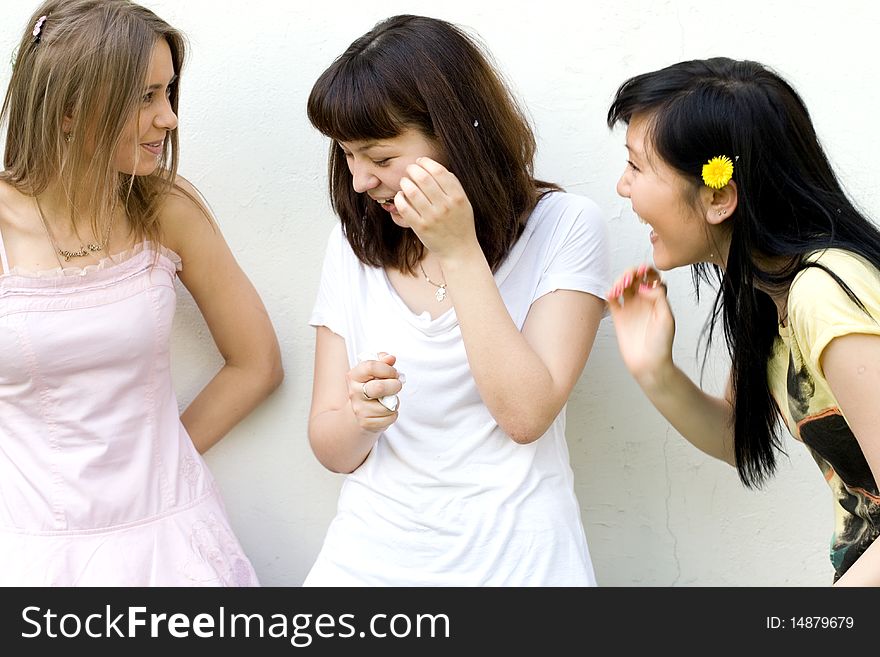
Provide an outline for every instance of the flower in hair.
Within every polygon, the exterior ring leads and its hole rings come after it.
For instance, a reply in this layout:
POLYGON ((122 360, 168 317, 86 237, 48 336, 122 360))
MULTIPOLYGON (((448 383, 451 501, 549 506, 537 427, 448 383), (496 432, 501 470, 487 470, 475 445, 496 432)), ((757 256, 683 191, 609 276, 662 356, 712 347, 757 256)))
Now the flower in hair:
POLYGON ((733 161, 725 155, 721 155, 710 159, 702 168, 702 179, 705 185, 714 189, 720 189, 727 185, 733 174, 733 161))
POLYGON ((48 15, 44 15, 39 17, 34 26, 32 33, 33 39, 35 42, 39 42, 41 32, 43 25, 47 19, 48 15))

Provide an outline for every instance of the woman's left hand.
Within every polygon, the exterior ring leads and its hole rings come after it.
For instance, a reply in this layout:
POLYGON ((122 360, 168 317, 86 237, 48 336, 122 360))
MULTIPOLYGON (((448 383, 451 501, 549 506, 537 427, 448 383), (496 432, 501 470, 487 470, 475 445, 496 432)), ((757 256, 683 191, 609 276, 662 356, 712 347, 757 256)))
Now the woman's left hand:
POLYGON ((411 227, 425 247, 441 259, 456 258, 479 246, 476 236, 472 206, 458 179, 442 165, 428 157, 421 157, 406 168, 406 175, 399 182, 401 190, 395 196, 394 201, 401 218, 411 227))

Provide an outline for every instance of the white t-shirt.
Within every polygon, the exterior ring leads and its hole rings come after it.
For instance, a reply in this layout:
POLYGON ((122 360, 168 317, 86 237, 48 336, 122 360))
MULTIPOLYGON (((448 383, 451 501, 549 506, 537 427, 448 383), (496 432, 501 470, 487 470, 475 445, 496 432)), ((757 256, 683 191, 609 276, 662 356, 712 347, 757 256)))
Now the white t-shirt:
MULTIPOLYGON (((354 255, 338 224, 330 236, 311 325, 325 327, 344 338, 351 367, 360 353, 384 351, 397 356, 396 368, 407 376, 400 397, 399 419, 381 435, 364 463, 344 480, 338 506, 320 553, 304 584, 310 586, 583 586, 596 584, 575 494, 565 434, 565 407, 542 437, 528 445, 516 444, 499 426, 486 408, 471 374, 454 308, 433 320, 427 312, 416 316, 395 292, 383 269, 364 265, 354 255)), ((610 282, 607 230, 600 210, 590 199, 562 192, 545 195, 530 216, 523 234, 494 276, 509 313, 520 330, 533 301, 557 289, 581 290, 603 299, 610 282)))

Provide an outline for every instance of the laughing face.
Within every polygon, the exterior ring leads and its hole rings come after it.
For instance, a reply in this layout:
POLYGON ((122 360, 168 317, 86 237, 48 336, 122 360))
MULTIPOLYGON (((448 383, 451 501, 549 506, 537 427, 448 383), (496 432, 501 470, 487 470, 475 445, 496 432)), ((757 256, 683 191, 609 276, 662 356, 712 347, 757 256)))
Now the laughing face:
POLYGON ((420 157, 426 157, 443 162, 437 142, 415 129, 405 129, 401 134, 391 138, 338 142, 345 156, 347 164, 352 176, 353 189, 357 192, 366 194, 388 212, 394 222, 403 227, 408 227, 403 221, 394 204, 394 197, 400 190, 399 183, 401 178, 405 176, 406 167, 420 157))
POLYGON ((651 227, 649 238, 653 248, 654 265, 661 271, 702 262, 713 262, 720 249, 718 237, 712 234, 713 228, 707 224, 705 211, 699 208, 693 199, 692 184, 657 155, 646 141, 647 117, 637 116, 630 121, 627 131, 626 142, 628 157, 627 166, 617 185, 617 191, 620 196, 630 199, 633 210, 640 220, 651 227))

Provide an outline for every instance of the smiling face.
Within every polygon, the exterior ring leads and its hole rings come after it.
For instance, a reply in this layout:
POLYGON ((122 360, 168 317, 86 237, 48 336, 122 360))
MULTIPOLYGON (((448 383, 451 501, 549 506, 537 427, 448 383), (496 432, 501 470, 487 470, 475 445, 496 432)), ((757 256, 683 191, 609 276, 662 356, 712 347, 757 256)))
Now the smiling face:
POLYGON ((406 173, 406 167, 420 157, 428 157, 443 163, 440 148, 436 141, 427 137, 419 130, 408 128, 396 137, 373 140, 361 140, 338 142, 344 154, 352 179, 352 185, 356 192, 366 194, 388 212, 395 223, 403 227, 408 227, 401 218, 393 202, 394 197, 400 189, 399 182, 406 173))
POLYGON ((620 196, 630 199, 633 210, 642 222, 651 226, 649 238, 653 248, 654 265, 661 271, 702 262, 716 262, 723 243, 722 236, 713 234, 714 228, 707 223, 705 211, 698 206, 701 200, 694 197, 692 183, 662 160, 652 149, 647 140, 647 117, 635 116, 629 123, 626 139, 628 158, 627 167, 617 183, 617 191, 620 196))
POLYGON ((165 39, 158 39, 153 49, 140 107, 127 123, 114 159, 115 166, 119 172, 136 175, 150 175, 155 171, 160 161, 168 132, 177 128, 177 117, 171 105, 170 96, 176 77, 170 48, 165 39))

